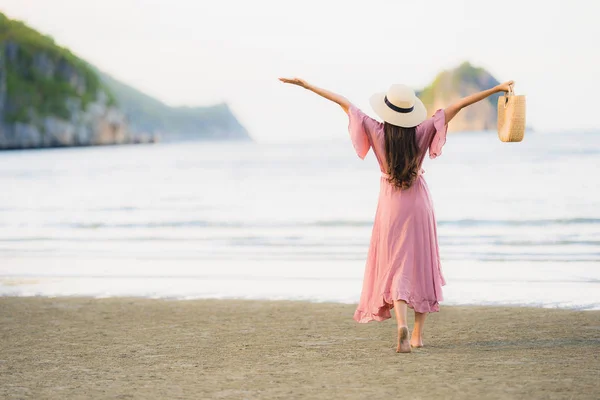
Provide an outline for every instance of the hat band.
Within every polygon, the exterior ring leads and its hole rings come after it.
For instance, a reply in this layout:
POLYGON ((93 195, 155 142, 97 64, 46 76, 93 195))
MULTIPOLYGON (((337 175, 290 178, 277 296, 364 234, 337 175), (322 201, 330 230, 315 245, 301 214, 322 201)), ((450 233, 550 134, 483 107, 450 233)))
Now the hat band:
POLYGON ((413 106, 409 108, 404 108, 398 107, 391 103, 387 98, 387 96, 385 96, 384 99, 385 104, 391 109, 397 112, 402 113, 409 113, 413 111, 414 110, 414 106, 413 106))

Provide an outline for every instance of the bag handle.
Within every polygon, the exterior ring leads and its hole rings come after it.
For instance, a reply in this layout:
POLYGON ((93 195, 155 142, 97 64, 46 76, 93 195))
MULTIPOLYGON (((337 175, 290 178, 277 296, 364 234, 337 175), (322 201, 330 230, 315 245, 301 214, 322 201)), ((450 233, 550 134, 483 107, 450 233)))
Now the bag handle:
POLYGON ((514 96, 514 93, 513 84, 510 84, 509 86, 509 90, 505 95, 504 94, 505 100, 504 106, 505 110, 508 104, 509 98, 510 96, 514 96))

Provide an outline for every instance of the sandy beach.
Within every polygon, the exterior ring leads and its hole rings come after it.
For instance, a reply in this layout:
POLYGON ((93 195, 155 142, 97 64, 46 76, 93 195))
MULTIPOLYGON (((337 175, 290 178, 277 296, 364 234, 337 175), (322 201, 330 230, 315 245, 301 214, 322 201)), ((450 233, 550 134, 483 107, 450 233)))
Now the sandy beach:
POLYGON ((394 352, 395 320, 380 323, 358 324, 351 319, 355 305, 282 301, 211 300, 175 301, 139 299, 39 298, 0 298, 0 398, 122 398, 206 398, 259 399, 292 398, 345 399, 399 397, 415 399, 454 398, 600 399, 600 312, 506 307, 459 307, 443 306, 440 313, 429 315, 424 347, 402 355, 394 352))

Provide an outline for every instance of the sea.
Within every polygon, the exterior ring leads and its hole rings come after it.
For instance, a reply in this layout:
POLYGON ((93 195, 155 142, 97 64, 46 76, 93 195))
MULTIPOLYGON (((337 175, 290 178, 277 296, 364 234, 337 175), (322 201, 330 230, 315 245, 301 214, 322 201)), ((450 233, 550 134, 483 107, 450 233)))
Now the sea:
MULTIPOLYGON (((125 296, 187 300, 201 298, 276 299, 358 303, 380 183, 380 173, 372 152, 362 161, 356 156, 347 134, 331 139, 303 143, 193 142, 0 152, 0 296, 87 296, 99 298, 125 296)), ((425 160, 425 177, 433 198, 437 221, 443 273, 448 284, 443 287, 444 305, 501 305, 600 310, 600 133, 552 133, 528 132, 522 143, 501 143, 494 132, 450 134, 440 158, 425 160)))

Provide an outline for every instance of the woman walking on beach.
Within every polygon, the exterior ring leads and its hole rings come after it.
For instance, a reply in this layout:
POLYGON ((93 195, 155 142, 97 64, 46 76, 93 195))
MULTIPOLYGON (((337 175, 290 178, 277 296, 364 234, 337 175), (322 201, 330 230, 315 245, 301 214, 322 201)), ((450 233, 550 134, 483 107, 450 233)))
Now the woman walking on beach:
POLYGON ((387 93, 379 93, 371 96, 370 103, 374 111, 384 122, 378 122, 368 116, 342 96, 312 85, 301 79, 279 78, 283 82, 300 86, 340 105, 349 116, 349 133, 357 155, 363 159, 371 148, 381 169, 379 198, 365 270, 361 298, 353 318, 358 322, 382 321, 391 318, 390 309, 395 309, 398 331, 396 352, 411 352, 411 347, 422 347, 424 322, 428 313, 439 311, 439 302, 443 300, 442 286, 446 284, 441 268, 433 203, 421 168, 427 149, 431 159, 439 156, 446 141, 447 125, 460 110, 497 92, 508 91, 513 82, 509 81, 487 90, 465 97, 446 108, 437 110, 432 117, 427 118, 425 107, 410 88, 404 85, 392 85, 387 93), (410 338, 407 323, 407 307, 413 308, 415 315, 414 329, 410 338))

